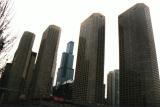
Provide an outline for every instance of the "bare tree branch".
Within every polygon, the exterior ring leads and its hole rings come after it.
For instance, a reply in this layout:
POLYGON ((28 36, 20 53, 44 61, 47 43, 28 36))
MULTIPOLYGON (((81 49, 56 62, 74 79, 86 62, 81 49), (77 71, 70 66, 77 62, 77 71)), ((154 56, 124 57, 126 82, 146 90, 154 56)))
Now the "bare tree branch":
POLYGON ((9 25, 11 21, 12 17, 11 16, 11 11, 12 7, 11 4, 11 0, 0 0, 0 68, 4 66, 2 65, 5 65, 7 59, 6 58, 8 53, 12 48, 14 44, 14 42, 16 38, 17 37, 12 37, 11 33, 8 32, 9 25))

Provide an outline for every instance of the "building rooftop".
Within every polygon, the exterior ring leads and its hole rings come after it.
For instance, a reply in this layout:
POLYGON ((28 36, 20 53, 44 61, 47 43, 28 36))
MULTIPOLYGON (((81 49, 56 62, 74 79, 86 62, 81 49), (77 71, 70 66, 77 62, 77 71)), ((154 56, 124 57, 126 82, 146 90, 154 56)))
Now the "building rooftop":
POLYGON ((85 20, 80 24, 83 25, 93 18, 95 17, 99 17, 105 19, 105 16, 100 13, 94 13, 92 14, 85 20))
POLYGON ((144 8, 149 9, 149 7, 143 3, 138 3, 136 4, 122 13, 117 17, 120 18, 130 13, 131 13, 131 11, 135 10, 137 8, 144 8))

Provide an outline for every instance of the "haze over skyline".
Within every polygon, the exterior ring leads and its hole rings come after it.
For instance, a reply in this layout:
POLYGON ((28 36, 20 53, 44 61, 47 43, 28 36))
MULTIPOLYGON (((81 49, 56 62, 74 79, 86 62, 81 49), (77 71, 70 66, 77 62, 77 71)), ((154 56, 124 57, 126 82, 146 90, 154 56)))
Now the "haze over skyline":
MULTIPOLYGON (((119 15, 137 3, 145 3, 150 9, 150 11, 155 42, 158 62, 160 67, 160 45, 157 44, 160 43, 159 29, 160 27, 160 12, 159 14, 160 6, 159 8, 160 2, 157 0, 103 0, 18 0, 14 1, 14 7, 15 14, 11 24, 15 32, 18 32, 18 38, 19 40, 24 31, 29 31, 33 32, 36 36, 34 44, 33 49, 34 52, 38 52, 41 39, 43 33, 48 26, 53 24, 58 26, 61 27, 61 35, 60 42, 58 50, 57 63, 56 69, 59 67, 62 53, 66 50, 67 43, 70 41, 74 41, 75 42, 75 46, 73 54, 74 56, 74 62, 73 69, 75 69, 76 64, 77 52, 78 42, 79 40, 80 24, 93 13, 100 13, 104 15, 106 19, 105 40, 105 55, 104 82, 106 83, 107 74, 108 72, 119 68, 119 51, 118 46, 119 48, 118 39, 118 15, 119 15)), ((18 43, 18 41, 14 48, 15 50, 18 43)), ((57 74, 57 69, 56 72, 55 77, 57 74)), ((13 52, 12 55, 10 56, 13 56, 13 52)))

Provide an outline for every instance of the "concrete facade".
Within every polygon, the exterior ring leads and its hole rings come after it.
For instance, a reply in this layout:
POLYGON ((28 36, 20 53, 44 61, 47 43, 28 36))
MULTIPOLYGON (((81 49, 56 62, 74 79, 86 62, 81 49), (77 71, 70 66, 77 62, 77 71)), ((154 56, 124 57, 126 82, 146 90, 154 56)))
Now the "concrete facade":
POLYGON ((110 107, 118 107, 119 105, 119 70, 113 70, 115 71, 110 71, 107 77, 107 102, 109 106, 110 107))
POLYGON ((75 42, 70 41, 67 45, 66 53, 65 51, 62 55, 62 56, 60 68, 58 69, 57 78, 56 85, 60 85, 64 83, 69 81, 73 81, 73 77, 74 71, 72 67, 73 67, 73 61, 74 57, 72 53, 73 53, 74 43, 75 42))
POLYGON ((27 71, 27 66, 28 68, 30 58, 31 56, 32 48, 35 37, 36 36, 32 33, 27 31, 25 32, 24 32, 21 39, 17 50, 14 56, 11 69, 11 73, 10 73, 8 82, 7 87, 7 88, 12 91, 10 91, 7 93, 7 97, 9 102, 15 101, 19 99, 19 96, 21 92, 22 80, 27 71))
POLYGON ((7 86, 9 78, 9 74, 12 72, 10 72, 12 65, 12 63, 7 63, 5 67, 4 73, 3 71, 0 79, 0 102, 4 102, 5 100, 5 96, 4 98, 5 94, 5 93, 9 92, 7 90, 7 86))
POLYGON ((29 63, 29 66, 28 66, 26 75, 24 80, 25 80, 24 94, 25 94, 27 98, 32 95, 29 95, 33 93, 31 91, 32 79, 35 67, 35 61, 37 53, 33 52, 32 51, 31 56, 29 63))
POLYGON ((137 106, 144 107, 160 107, 159 102, 160 104, 160 86, 158 82, 159 82, 159 74, 157 60, 155 47, 153 34, 150 15, 149 9, 145 4, 141 3, 139 3, 134 6, 123 13, 118 17, 119 25, 119 40, 120 62, 120 103, 121 107, 126 107, 124 106, 131 107, 129 106, 135 107, 139 107, 137 106))
POLYGON ((78 51, 76 67, 75 78, 74 83, 73 98, 74 102, 84 104, 88 104, 103 103, 104 101, 104 88, 105 88, 103 83, 104 69, 104 62, 105 42, 105 17, 102 15, 98 13, 94 13, 81 24, 80 34, 79 41, 78 51))
POLYGON ((39 51, 35 68, 35 70, 32 82, 33 82, 33 97, 36 98, 45 98, 50 96, 51 92, 52 82, 54 79, 54 77, 56 66, 57 51, 59 43, 60 35, 60 28, 54 25, 50 25, 43 34, 39 51))

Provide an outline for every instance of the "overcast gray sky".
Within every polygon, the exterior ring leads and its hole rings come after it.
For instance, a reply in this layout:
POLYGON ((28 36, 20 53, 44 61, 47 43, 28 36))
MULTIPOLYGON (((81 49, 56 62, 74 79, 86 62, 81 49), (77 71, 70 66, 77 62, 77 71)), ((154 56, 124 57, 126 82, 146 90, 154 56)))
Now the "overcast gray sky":
MULTIPOLYGON (((156 47, 158 61, 160 62, 160 44, 159 46, 160 40, 160 4, 159 0, 15 0, 14 3, 14 9, 15 15, 13 20, 12 21, 12 26, 18 37, 20 39, 24 31, 29 31, 33 32, 36 36, 35 42, 33 47, 33 51, 38 52, 42 34, 49 25, 53 24, 58 26, 61 27, 61 35, 59 47, 58 51, 57 64, 57 68, 59 67, 62 53, 63 52, 67 49, 66 48, 67 42, 71 41, 75 41, 74 56, 75 56, 73 69, 74 68, 75 69, 77 55, 78 39, 79 39, 80 25, 85 19, 93 13, 98 12, 106 16, 106 28, 105 33, 106 31, 105 40, 105 65, 104 72, 105 70, 104 80, 105 84, 106 82, 107 73, 112 70, 120 68, 119 67, 119 61, 118 38, 118 15, 137 3, 144 3, 149 6, 150 10, 153 28, 154 36, 156 47)), ((15 49, 18 44, 18 41, 16 46, 15 44, 15 49)), ((12 55, 10 56, 13 56, 13 52, 12 55)))

